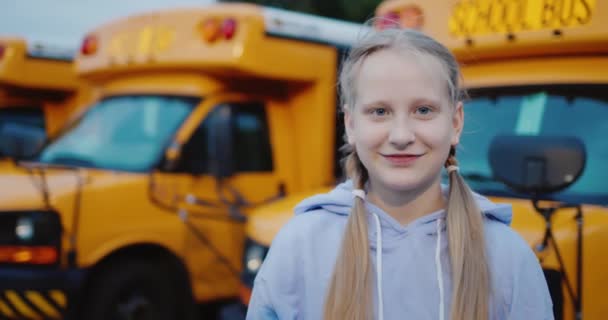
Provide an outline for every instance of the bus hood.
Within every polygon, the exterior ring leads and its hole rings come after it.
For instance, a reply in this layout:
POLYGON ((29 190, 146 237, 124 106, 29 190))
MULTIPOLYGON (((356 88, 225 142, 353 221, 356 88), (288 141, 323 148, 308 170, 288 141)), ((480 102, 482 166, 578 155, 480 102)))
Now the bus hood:
POLYGON ((116 184, 131 183, 135 181, 141 182, 144 177, 140 174, 126 173, 84 168, 29 168, 9 162, 0 162, 0 211, 52 209, 62 211, 73 211, 77 194, 90 196, 93 190, 113 188, 116 184))

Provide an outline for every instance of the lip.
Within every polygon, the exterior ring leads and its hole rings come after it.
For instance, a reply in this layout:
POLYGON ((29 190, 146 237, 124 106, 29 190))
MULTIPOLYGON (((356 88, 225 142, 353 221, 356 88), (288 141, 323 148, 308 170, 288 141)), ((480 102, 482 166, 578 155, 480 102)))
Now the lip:
POLYGON ((398 166, 407 166, 411 165, 418 159, 424 155, 408 154, 381 154, 391 165, 398 166))

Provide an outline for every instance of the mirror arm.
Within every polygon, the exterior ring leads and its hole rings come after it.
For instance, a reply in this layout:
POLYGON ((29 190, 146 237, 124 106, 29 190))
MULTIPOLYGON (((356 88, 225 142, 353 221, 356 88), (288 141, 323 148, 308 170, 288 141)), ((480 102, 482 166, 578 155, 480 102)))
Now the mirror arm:
POLYGON ((561 275, 564 281, 570 298, 574 306, 575 319, 582 319, 582 284, 583 278, 582 271, 583 255, 582 248, 583 240, 582 236, 583 230, 583 218, 582 207, 579 205, 574 205, 563 203, 553 207, 540 207, 537 199, 532 200, 534 208, 542 215, 545 220, 545 232, 541 244, 537 245, 535 249, 538 252, 545 250, 550 242, 554 249, 559 265, 561 275), (556 240, 552 231, 552 216, 559 210, 565 208, 574 208, 578 211, 575 216, 575 220, 577 224, 577 269, 576 278, 577 282, 576 295, 571 282, 565 270, 565 265, 556 240))
POLYGON ((249 202, 235 189, 231 186, 225 183, 224 184, 224 179, 216 178, 216 192, 220 200, 223 204, 228 206, 229 210, 229 217, 239 222, 246 222, 247 216, 241 212, 240 208, 250 206, 249 202), (235 201, 231 201, 226 198, 224 194, 224 187, 227 188, 231 195, 234 197, 235 201))
POLYGON ((183 146, 176 141, 173 141, 170 146, 169 146, 165 152, 165 162, 163 165, 163 169, 166 171, 174 171, 177 166, 179 159, 181 155, 181 147, 183 146))
POLYGON ((577 224, 577 295, 578 299, 576 300, 575 309, 577 313, 576 315, 576 319, 582 319, 582 303, 583 291, 582 292, 583 277, 583 218, 582 205, 576 205, 577 213, 575 216, 575 220, 577 224))
POLYGON ((258 206, 273 202, 280 199, 285 197, 286 193, 285 189, 285 185, 282 183, 279 184, 279 189, 277 194, 261 201, 257 203, 252 203, 246 200, 243 195, 238 192, 238 190, 229 185, 224 184, 222 180, 217 180, 216 190, 220 199, 224 204, 229 206, 230 217, 240 222, 244 222, 247 220, 247 216, 242 213, 240 209, 243 208, 249 208, 258 206), (225 186, 231 194, 237 201, 230 201, 224 196, 223 191, 223 186, 225 186))

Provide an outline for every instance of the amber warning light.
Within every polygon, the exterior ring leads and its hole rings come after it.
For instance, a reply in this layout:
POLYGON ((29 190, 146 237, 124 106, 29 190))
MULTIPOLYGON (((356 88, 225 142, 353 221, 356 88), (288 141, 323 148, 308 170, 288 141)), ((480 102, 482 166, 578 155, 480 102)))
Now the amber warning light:
POLYGON ((238 24, 236 20, 232 18, 227 18, 222 20, 218 18, 209 18, 200 23, 198 27, 199 32, 204 41, 211 43, 215 42, 221 38, 228 40, 232 39, 236 33, 238 24))
POLYGON ((412 5, 408 5, 401 8, 391 10, 379 16, 375 24, 375 27, 380 30, 397 27, 400 28, 404 28, 420 30, 424 24, 424 13, 418 6, 412 5))
POLYGON ((93 35, 89 35, 87 36, 86 36, 82 43, 80 51, 82 55, 86 56, 95 54, 97 51, 99 46, 97 37, 93 35))

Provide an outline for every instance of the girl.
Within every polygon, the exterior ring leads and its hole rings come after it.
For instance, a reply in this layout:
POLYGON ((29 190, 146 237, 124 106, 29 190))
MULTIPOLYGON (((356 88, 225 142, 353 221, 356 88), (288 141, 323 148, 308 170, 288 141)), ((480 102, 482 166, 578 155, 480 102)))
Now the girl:
POLYGON ((456 152, 464 121, 460 90, 460 74, 456 60, 447 49, 436 41, 416 31, 389 29, 373 33, 352 50, 341 71, 340 82, 344 105, 348 155, 344 164, 349 180, 329 193, 307 199, 296 207, 296 216, 278 234, 256 279, 247 319, 326 319, 441 319, 464 320, 500 319, 553 319, 551 300, 541 268, 531 249, 508 225, 511 220, 511 206, 494 204, 470 190, 459 174, 456 152), (449 188, 441 185, 441 171, 444 166, 449 176, 449 188))

